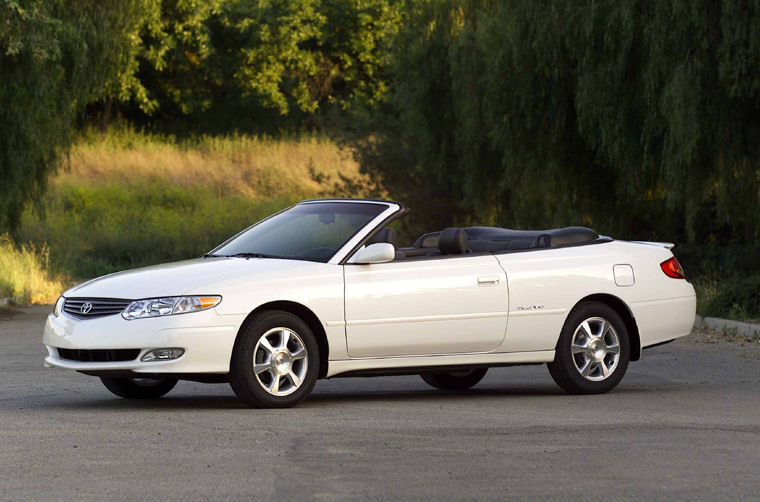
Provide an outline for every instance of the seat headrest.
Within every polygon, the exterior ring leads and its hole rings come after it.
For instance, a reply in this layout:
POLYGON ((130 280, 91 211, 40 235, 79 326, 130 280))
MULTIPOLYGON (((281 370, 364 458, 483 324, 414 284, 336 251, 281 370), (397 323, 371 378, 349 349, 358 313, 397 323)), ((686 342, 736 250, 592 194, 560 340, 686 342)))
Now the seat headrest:
POLYGON ((469 240, 465 231, 460 228, 447 228, 440 232, 438 243, 438 248, 442 254, 461 254, 469 251, 469 240))
POLYGON ((382 230, 373 236, 367 243, 367 245, 378 243, 388 243, 393 245, 397 250, 398 246, 398 239, 396 231, 393 228, 387 227, 382 230))
POLYGON ((598 233, 590 228, 574 226, 551 230, 550 232, 551 236, 551 245, 555 247, 564 245, 581 243, 591 241, 599 238, 598 233))

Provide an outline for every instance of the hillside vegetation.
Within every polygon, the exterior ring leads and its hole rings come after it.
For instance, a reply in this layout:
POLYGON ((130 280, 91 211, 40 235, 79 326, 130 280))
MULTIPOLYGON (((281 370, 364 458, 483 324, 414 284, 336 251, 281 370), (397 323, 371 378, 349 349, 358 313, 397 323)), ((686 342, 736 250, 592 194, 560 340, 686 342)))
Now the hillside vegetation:
POLYGON ((342 150, 329 140, 315 136, 303 136, 289 140, 242 136, 185 140, 122 130, 103 135, 91 132, 72 148, 68 168, 54 176, 40 210, 28 209, 23 216, 19 240, 49 245, 51 267, 80 279, 137 266, 198 256, 259 219, 302 199, 331 196, 382 194, 360 173, 350 151, 342 150))
MULTIPOLYGON (((245 135, 221 137, 204 136, 185 140, 123 128, 103 134, 90 130, 72 147, 68 168, 51 177, 49 190, 40 208, 25 210, 17 241, 28 243, 17 247, 6 237, 0 241, 0 297, 16 297, 27 302, 50 303, 71 283, 120 270, 198 256, 256 221, 302 199, 332 196, 389 196, 379 185, 360 172, 351 150, 342 150, 332 141, 312 134, 283 140, 245 135)), ((717 269, 689 277, 696 282, 701 314, 748 318, 760 308, 750 302, 736 302, 735 296, 751 297, 759 285, 752 275, 740 282, 723 278, 717 269)), ((675 253, 688 265, 696 251, 689 246, 678 246, 675 253)), ((425 210, 425 206, 414 208, 416 215, 425 210)), ((448 213, 453 222, 457 215, 448 213)))

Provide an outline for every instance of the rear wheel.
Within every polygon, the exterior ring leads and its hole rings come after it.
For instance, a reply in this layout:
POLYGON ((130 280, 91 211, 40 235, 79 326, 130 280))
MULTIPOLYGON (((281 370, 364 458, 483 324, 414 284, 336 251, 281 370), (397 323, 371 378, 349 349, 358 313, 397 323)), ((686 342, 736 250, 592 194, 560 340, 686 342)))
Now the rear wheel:
POLYGON ((628 333, 625 324, 615 310, 605 304, 597 303, 585 303, 578 306, 569 316, 562 330, 556 349, 554 361, 548 364, 549 371, 555 382, 566 391, 573 394, 594 394, 607 392, 616 386, 624 376, 628 365, 630 354, 630 346, 628 333))
POLYGON ((423 373, 420 375, 423 380, 430 385, 436 388, 444 390, 462 390, 470 388, 478 383, 486 374, 488 368, 476 368, 449 372, 433 372, 423 373))
POLYGON ((168 377, 150 378, 115 378, 101 377, 101 380, 107 389, 117 396, 130 399, 152 399, 161 397, 174 388, 178 381, 177 379, 168 377))
POLYGON ((293 314, 283 311, 268 311, 257 315, 241 330, 232 355, 230 373, 230 384, 237 396, 249 406, 259 408, 277 408, 292 407, 306 398, 314 387, 319 372, 319 358, 317 341, 307 324, 301 319, 293 314))

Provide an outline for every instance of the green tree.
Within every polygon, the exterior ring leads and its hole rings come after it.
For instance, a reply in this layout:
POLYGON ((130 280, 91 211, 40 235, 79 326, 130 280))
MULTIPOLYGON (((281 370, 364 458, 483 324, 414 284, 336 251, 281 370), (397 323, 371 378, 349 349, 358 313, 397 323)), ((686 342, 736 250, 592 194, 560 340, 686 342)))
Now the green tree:
POLYGON ((125 56, 126 38, 131 30, 137 3, 117 0, 69 2, 61 0, 0 0, 0 128, 0 229, 15 229, 25 204, 40 197, 44 190, 48 175, 61 166, 72 137, 72 131, 77 113, 89 102, 100 95, 117 72, 125 56))
POLYGON ((281 116, 275 122, 287 124, 320 114, 334 106, 341 110, 356 106, 373 106, 387 94, 386 68, 389 63, 391 43, 400 23, 400 0, 215 0, 208 2, 196 0, 164 0, 153 4, 143 12, 129 61, 111 94, 124 104, 132 104, 159 123, 179 118, 218 115, 223 122, 241 125, 256 123, 239 115, 271 111, 281 116))
POLYGON ((213 87, 218 80, 212 72, 211 62, 215 55, 209 27, 210 18, 219 12, 225 0, 163 0, 159 1, 146 1, 136 16, 132 31, 128 38, 129 42, 124 63, 108 90, 108 97, 123 102, 133 102, 142 112, 150 115, 159 111, 166 115, 187 114, 207 109, 211 104, 213 87))

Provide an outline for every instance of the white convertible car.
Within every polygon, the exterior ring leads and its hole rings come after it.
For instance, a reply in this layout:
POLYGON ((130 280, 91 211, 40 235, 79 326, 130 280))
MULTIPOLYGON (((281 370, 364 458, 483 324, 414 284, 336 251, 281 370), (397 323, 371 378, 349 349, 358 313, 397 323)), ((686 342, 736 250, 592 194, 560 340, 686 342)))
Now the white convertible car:
POLYGON ((45 323, 43 341, 47 349, 46 366, 70 369, 99 377, 111 393, 128 398, 157 398, 169 392, 179 379, 230 383, 238 398, 253 407, 289 407, 307 398, 318 378, 387 374, 420 374, 426 383, 440 389, 466 389, 476 384, 492 366, 546 363, 557 384, 569 393, 603 393, 618 385, 630 362, 640 359, 641 350, 691 333, 696 307, 695 293, 670 249, 672 244, 613 240, 581 226, 541 231, 521 231, 490 227, 449 228, 421 235, 411 247, 398 247, 396 234, 389 224, 409 211, 405 205, 391 201, 349 200, 308 200, 275 214, 246 229, 201 258, 111 274, 66 290, 45 323))

